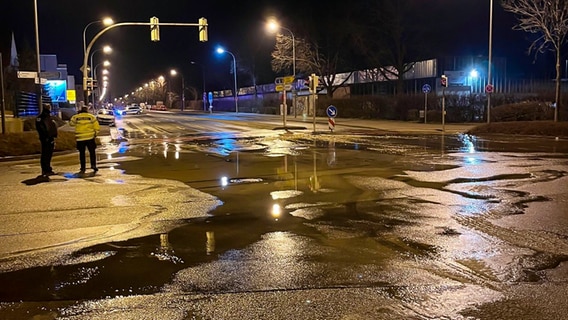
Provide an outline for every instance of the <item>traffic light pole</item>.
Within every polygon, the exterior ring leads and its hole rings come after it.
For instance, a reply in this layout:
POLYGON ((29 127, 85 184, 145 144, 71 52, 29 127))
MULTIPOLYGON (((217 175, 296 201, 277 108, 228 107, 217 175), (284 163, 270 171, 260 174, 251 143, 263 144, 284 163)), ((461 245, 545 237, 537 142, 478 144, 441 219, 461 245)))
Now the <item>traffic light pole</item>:
POLYGON ((445 108, 445 88, 443 89, 442 106, 442 132, 446 133, 445 132, 445 117, 446 113, 445 108))
MULTIPOLYGON (((83 77, 83 93, 84 103, 88 103, 88 90, 87 86, 88 78, 88 69, 87 67, 89 54, 93 46, 97 39, 101 37, 104 33, 112 29, 123 26, 155 26, 155 23, 147 22, 123 22, 108 26, 97 33, 92 39, 86 49, 84 53, 83 65, 82 69, 83 77)), ((200 39, 205 39, 201 41, 207 41, 207 35, 202 36, 201 32, 206 31, 207 26, 206 19, 202 18, 200 20, 201 23, 167 23, 159 22, 157 25, 161 26, 186 27, 199 27, 200 33, 200 39)))

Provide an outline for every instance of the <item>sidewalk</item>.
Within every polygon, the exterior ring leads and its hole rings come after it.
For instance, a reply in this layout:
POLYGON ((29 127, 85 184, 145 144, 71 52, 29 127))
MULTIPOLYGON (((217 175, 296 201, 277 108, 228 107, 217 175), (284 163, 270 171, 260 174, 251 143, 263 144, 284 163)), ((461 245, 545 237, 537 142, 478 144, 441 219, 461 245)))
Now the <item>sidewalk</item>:
MULTIPOLYGON (((446 123, 444 126, 440 123, 423 123, 406 121, 390 120, 359 119, 353 118, 334 118, 335 124, 334 132, 352 132, 357 129, 366 130, 378 130, 386 132, 394 132, 408 134, 455 134, 464 133, 482 123, 446 123)), ((262 118, 262 121, 273 123, 278 128, 302 129, 313 130, 314 124, 314 119, 310 116, 305 117, 301 115, 288 115, 286 119, 286 127, 282 115, 277 115, 250 113, 215 112, 212 114, 201 112, 190 111, 170 110, 171 113, 204 114, 215 116, 224 116, 228 115, 245 118, 262 118)), ((328 117, 315 117, 316 131, 321 132, 329 132, 328 117)))

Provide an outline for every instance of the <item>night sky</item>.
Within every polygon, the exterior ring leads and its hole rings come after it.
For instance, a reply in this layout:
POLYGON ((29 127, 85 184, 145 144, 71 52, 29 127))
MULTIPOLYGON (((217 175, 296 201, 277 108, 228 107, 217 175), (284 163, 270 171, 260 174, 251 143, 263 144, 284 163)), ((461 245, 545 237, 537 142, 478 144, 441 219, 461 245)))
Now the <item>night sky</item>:
MULTIPOLYGON (((201 16, 207 18, 209 26, 209 42, 199 43, 197 27, 160 27, 161 42, 151 42, 149 28, 145 26, 120 27, 109 31, 96 42, 95 49, 107 44, 113 48, 113 52, 108 58, 111 63, 111 94, 116 97, 134 90, 144 83, 160 75, 167 76, 171 68, 182 71, 187 85, 200 87, 204 72, 208 91, 232 87, 232 78, 230 71, 232 58, 228 55, 217 55, 214 50, 219 44, 236 55, 238 63, 247 60, 247 65, 253 65, 258 76, 257 84, 271 83, 277 75, 270 70, 270 54, 274 46, 274 36, 266 33, 264 26, 267 17, 272 15, 278 17, 286 27, 294 31, 297 37, 306 31, 304 27, 310 24, 325 31, 326 25, 317 20, 321 12, 337 12, 337 24, 350 23, 340 18, 345 6, 363 4, 367 1, 353 0, 348 2, 306 1, 268 1, 264 0, 244 1, 198 1, 178 0, 144 1, 108 0, 37 0, 41 54, 57 54, 59 64, 67 64, 69 73, 75 76, 77 84, 81 84, 82 46, 83 30, 88 23, 110 16, 117 22, 148 22, 151 16, 157 16, 161 22, 175 22, 196 23, 201 16), (192 65, 189 61, 194 61, 200 65, 192 65)), ((432 11, 423 14, 431 17, 432 24, 422 26, 432 32, 431 43, 439 55, 488 55, 489 0, 428 0, 432 11)), ((35 52, 33 0, 1 0, 0 15, 0 49, 4 56, 4 66, 9 56, 11 36, 14 32, 19 53, 27 46, 35 52)), ((524 70, 534 68, 532 56, 527 56, 526 51, 530 43, 526 33, 510 29, 516 21, 512 15, 503 11, 495 0, 493 52, 493 57, 506 56, 511 70, 524 70)), ((87 33, 87 43, 102 25, 96 24, 89 27, 87 33)), ((244 77, 238 81, 240 86, 252 85, 251 80, 244 77)), ((95 54, 95 65, 104 58, 101 51, 95 54)), ((539 60, 548 60, 547 55, 539 60)))

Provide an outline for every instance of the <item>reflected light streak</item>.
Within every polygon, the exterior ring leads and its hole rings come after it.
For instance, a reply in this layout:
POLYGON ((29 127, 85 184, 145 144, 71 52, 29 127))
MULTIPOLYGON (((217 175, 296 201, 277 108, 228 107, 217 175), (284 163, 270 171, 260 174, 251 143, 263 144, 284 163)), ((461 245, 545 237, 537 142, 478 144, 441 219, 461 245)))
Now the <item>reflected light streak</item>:
POLYGON ((220 180, 220 183, 222 187, 226 187, 227 186, 229 181, 228 178, 224 176, 224 178, 223 176, 220 180))
POLYGON ((464 159, 465 163, 470 164, 477 164, 481 163, 481 158, 480 160, 479 155, 473 155, 477 153, 475 146, 476 141, 476 137, 464 134, 462 134, 459 138, 463 145, 460 149, 464 152, 471 154, 471 156, 468 156, 464 157, 464 159))
POLYGON ((277 221, 279 217, 280 218, 282 212, 281 208, 279 204, 273 204, 271 212, 272 217, 274 217, 277 221))
POLYGON ((128 149, 128 145, 124 143, 121 142, 119 146, 118 151, 120 154, 124 154, 128 149))
POLYGON ((169 146, 167 142, 163 142, 164 149, 163 154, 164 158, 168 159, 167 158, 168 148, 169 146))

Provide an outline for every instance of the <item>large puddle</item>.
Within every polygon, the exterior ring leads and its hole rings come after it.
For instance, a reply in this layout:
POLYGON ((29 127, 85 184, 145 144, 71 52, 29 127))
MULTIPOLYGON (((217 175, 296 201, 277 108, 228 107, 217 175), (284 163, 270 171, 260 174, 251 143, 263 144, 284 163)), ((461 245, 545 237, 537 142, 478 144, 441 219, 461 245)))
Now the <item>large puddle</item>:
POLYGON ((534 204, 552 202, 555 184, 565 182, 568 168, 567 143, 502 140, 486 141, 467 136, 379 137, 346 137, 322 136, 315 139, 301 136, 293 139, 238 139, 226 138, 181 143, 171 142, 116 146, 108 149, 107 157, 136 156, 142 159, 119 163, 126 173, 152 178, 177 180, 218 198, 224 203, 211 212, 210 217, 179 222, 181 226, 166 233, 90 247, 74 254, 77 261, 89 261, 88 257, 98 257, 91 262, 65 264, 0 274, 0 300, 5 301, 38 301, 94 299, 161 292, 240 292, 249 290, 376 286, 396 287, 418 283, 438 283, 440 278, 451 278, 460 283, 483 286, 488 282, 536 282, 551 276, 547 272, 568 259, 568 248, 561 236, 547 235, 535 231, 518 238, 512 230, 490 221, 523 215, 534 204), (527 245, 548 236, 546 245, 527 245))

